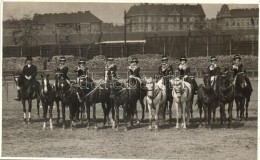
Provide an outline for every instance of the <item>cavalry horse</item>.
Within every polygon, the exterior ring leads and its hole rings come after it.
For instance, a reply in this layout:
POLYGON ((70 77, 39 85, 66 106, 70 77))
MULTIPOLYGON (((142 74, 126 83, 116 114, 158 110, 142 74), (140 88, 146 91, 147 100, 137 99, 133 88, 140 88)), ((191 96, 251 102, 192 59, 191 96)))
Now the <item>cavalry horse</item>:
POLYGON ((237 118, 239 118, 239 111, 240 113, 240 120, 243 120, 244 118, 244 106, 246 106, 246 119, 248 119, 248 108, 250 100, 251 95, 253 90, 249 79, 246 77, 244 72, 240 72, 234 77, 235 85, 235 100, 237 111, 237 118))
POLYGON ((91 88, 90 92, 84 95, 84 99, 86 103, 87 119, 88 123, 87 124, 87 128, 91 127, 90 126, 90 109, 92 105, 93 111, 93 117, 94 125, 94 129, 97 129, 96 116, 96 104, 100 102, 103 110, 104 119, 103 120, 103 125, 104 127, 109 120, 109 113, 111 108, 109 96, 109 93, 105 83, 102 83, 102 78, 100 82, 96 84, 90 80, 90 79, 86 81, 90 82, 91 81, 91 88))
POLYGON ((214 90, 213 89, 211 85, 211 78, 209 74, 205 72, 203 72, 203 80, 204 84, 199 85, 198 90, 198 98, 197 102, 199 110, 200 118, 200 127, 202 124, 202 110, 204 111, 204 115, 205 125, 206 127, 208 125, 210 128, 211 120, 211 114, 213 110, 215 111, 217 97, 214 90))
POLYGON ((132 127, 133 125, 133 119, 135 112, 136 114, 136 109, 137 101, 139 100, 140 96, 140 84, 138 80, 128 80, 133 82, 131 88, 129 84, 127 86, 122 82, 116 79, 113 79, 108 81, 108 87, 111 103, 111 107, 115 109, 115 116, 113 125, 113 129, 115 128, 116 131, 118 131, 119 123, 119 107, 122 106, 123 108, 123 116, 125 127, 124 125, 124 130, 126 131, 128 130, 127 123, 128 122, 127 119, 130 118, 131 124, 132 127))
POLYGON ((34 85, 38 85, 34 87, 36 88, 34 90, 33 87, 33 83, 32 85, 31 81, 26 79, 22 73, 18 73, 18 75, 15 75, 14 78, 15 83, 18 89, 19 87, 20 91, 20 95, 23 107, 24 118, 23 122, 25 125, 27 121, 26 118, 26 101, 28 101, 29 108, 28 109, 28 123, 31 123, 31 116, 32 104, 32 100, 35 99, 37 100, 37 112, 38 118, 40 117, 39 110, 39 105, 40 101, 39 96, 40 92, 38 87, 40 84, 37 80, 36 83, 38 84, 34 84, 34 85))
POLYGON ((53 130, 52 115, 53 106, 54 102, 55 94, 54 86, 49 83, 49 75, 48 73, 45 77, 42 73, 41 77, 42 79, 41 92, 40 97, 43 108, 43 116, 44 120, 43 127, 42 129, 44 130, 46 129, 47 115, 48 109, 49 111, 49 117, 50 129, 53 130))
POLYGON ((149 115, 149 128, 151 131, 152 127, 152 109, 156 110, 155 111, 155 129, 158 130, 159 122, 159 113, 162 107, 165 107, 165 105, 167 97, 166 92, 166 88, 163 84, 163 79, 160 79, 156 84, 155 79, 151 78, 146 78, 145 76, 145 81, 147 89, 146 104, 148 105, 149 115))
POLYGON ((163 84, 165 85, 166 89, 166 94, 167 96, 164 108, 163 109, 163 120, 165 120, 165 114, 167 107, 169 110, 168 109, 169 113, 169 122, 173 121, 172 120, 172 108, 173 100, 172 91, 172 87, 170 83, 170 79, 172 78, 171 74, 170 76, 165 76, 161 77, 163 78, 163 84))
POLYGON ((80 104, 79 99, 77 94, 77 90, 69 84, 66 80, 62 80, 61 82, 60 80, 60 89, 61 97, 62 115, 62 128, 65 129, 65 107, 69 107, 70 126, 72 130, 76 120, 78 118, 79 112, 79 108, 80 104))
POLYGON ((190 110, 191 106, 192 90, 190 83, 186 82, 182 80, 177 77, 178 78, 172 79, 169 81, 173 84, 173 89, 172 94, 174 99, 176 110, 176 128, 179 128, 179 110, 178 112, 179 107, 181 108, 182 122, 182 127, 185 128, 186 128, 186 117, 187 119, 187 126, 189 126, 190 110), (186 115, 187 113, 187 117, 186 115))
POLYGON ((191 100, 191 105, 190 110, 191 120, 193 117, 193 107, 192 109, 193 104, 194 96, 196 93, 197 90, 198 92, 198 87, 197 83, 195 79, 195 76, 193 75, 188 75, 187 79, 186 77, 186 82, 190 83, 192 89, 191 100))
MULTIPOLYGON (((223 72, 218 75, 216 79, 216 93, 218 98, 217 105, 218 106, 219 104, 220 108, 220 112, 221 124, 222 125, 226 118, 225 109, 225 105, 228 104, 229 123, 228 126, 230 127, 232 120, 232 112, 234 97, 235 97, 234 92, 235 89, 233 77, 232 73, 231 73, 225 69, 226 71, 223 72)), ((215 118, 215 112, 216 106, 213 110, 213 121, 215 118)))
POLYGON ((61 91, 60 86, 62 79, 62 75, 64 74, 60 72, 56 72, 55 75, 55 81, 54 85, 55 93, 54 99, 57 107, 57 124, 59 124, 60 114, 60 103, 58 102, 61 102, 61 91))

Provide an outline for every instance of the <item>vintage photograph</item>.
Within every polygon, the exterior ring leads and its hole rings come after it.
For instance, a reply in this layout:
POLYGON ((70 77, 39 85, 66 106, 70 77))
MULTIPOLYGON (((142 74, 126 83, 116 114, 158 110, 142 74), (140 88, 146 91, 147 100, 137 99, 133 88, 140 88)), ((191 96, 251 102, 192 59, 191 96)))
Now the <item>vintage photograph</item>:
POLYGON ((257 159, 258 99, 258 60, 259 8, 258 4, 230 4, 218 3, 214 4, 194 3, 129 3, 77 2, 10 2, 4 1, 2 7, 2 138, 1 158, 94 158, 117 159, 230 159, 253 160, 257 159))

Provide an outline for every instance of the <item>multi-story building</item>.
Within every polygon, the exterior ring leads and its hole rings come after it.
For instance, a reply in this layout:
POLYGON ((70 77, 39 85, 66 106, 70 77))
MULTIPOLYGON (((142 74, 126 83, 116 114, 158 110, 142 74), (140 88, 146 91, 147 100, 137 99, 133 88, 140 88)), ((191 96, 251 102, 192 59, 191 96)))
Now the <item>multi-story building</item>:
POLYGON ((224 30, 237 29, 258 29, 259 13, 259 8, 245 9, 233 9, 229 10, 228 4, 227 6, 226 4, 222 6, 220 11, 218 12, 216 17, 217 23, 217 24, 220 28, 224 30))
POLYGON ((52 34, 79 34, 79 33, 83 34, 87 34, 92 33, 101 32, 101 23, 103 22, 89 11, 84 11, 86 12, 66 13, 62 13, 56 14, 58 13, 50 14, 42 14, 44 15, 39 14, 35 14, 33 18, 33 20, 37 25, 33 26, 35 27, 35 32, 39 32, 36 34, 47 34, 45 35, 52 34))
POLYGON ((127 30, 131 32, 149 32, 166 31, 191 30, 195 30, 202 29, 204 24, 205 16, 204 10, 200 4, 194 5, 187 5, 170 4, 172 5, 164 4, 140 4, 142 5, 132 6, 126 14, 126 18, 127 30))

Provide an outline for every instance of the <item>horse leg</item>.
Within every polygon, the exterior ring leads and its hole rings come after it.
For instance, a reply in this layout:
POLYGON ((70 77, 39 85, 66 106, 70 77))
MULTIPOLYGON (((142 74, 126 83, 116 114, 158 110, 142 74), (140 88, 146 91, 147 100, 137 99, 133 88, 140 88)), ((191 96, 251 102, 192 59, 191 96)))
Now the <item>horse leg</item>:
POLYGON ((141 105, 142 109, 142 117, 141 122, 144 121, 145 115, 145 106, 143 100, 143 99, 142 97, 139 101, 141 105))
POLYGON ((248 110, 250 99, 250 97, 247 97, 246 100, 246 120, 248 120, 248 110))
POLYGON ((116 111, 115 127, 115 130, 118 131, 119 125, 119 105, 115 105, 116 109, 115 107, 116 111))
POLYGON ((91 128, 90 127, 90 109, 91 105, 94 105, 92 104, 87 104, 86 108, 87 106, 86 111, 87 109, 87 129, 91 128))
POLYGON ((172 121, 172 107, 173 101, 172 98, 169 102, 169 123, 173 122, 172 121))
POLYGON ((190 104, 191 102, 190 107, 190 111, 191 119, 193 119, 193 110, 192 106, 193 108, 193 103, 194 95, 193 94, 191 100, 190 104))
POLYGON ((40 106, 40 99, 38 98, 36 99, 37 103, 37 114, 39 120, 40 118, 40 114, 39 110, 40 106))
POLYGON ((168 102, 167 99, 164 105, 162 105, 163 109, 162 107, 163 111, 162 109, 162 117, 164 122, 166 118, 166 110, 168 106, 168 102))
POLYGON ((225 104, 224 106, 221 102, 220 105, 220 113, 221 125, 223 125, 224 119, 224 114, 225 104))
POLYGON ((240 112, 239 102, 238 98, 235 98, 236 107, 237 115, 237 119, 239 119, 239 110, 240 112))
POLYGON ((187 127, 189 127, 190 115, 190 110, 191 106, 192 106, 190 102, 188 101, 186 104, 185 112, 186 110, 185 115, 187 112, 187 123, 186 121, 187 127))
POLYGON ((56 102, 57 108, 57 118, 56 123, 59 124, 60 114, 59 101, 58 100, 54 101, 56 102))
MULTIPOLYGON (((49 104, 50 108, 49 106, 49 120, 50 126, 50 130, 53 130, 52 115, 53 107, 53 102, 49 104)), ((46 114, 47 114, 47 113, 46 112, 46 114)))
POLYGON ((228 127, 231 127, 232 119, 232 113, 233 103, 231 102, 229 102, 228 106, 229 118, 229 122, 228 127))
POLYGON ((96 104, 94 102, 92 106, 93 108, 93 115, 94 127, 95 131, 97 129, 96 116, 96 104))
POLYGON ((29 99, 28 102, 29 107, 28 112, 28 123, 31 124, 31 120, 32 122, 31 117, 32 103, 32 99, 29 99))
POLYGON ((244 120, 244 110, 245 102, 245 98, 241 98, 240 103, 240 111, 241 109, 240 116, 241 120, 244 120))
MULTIPOLYGON (((158 129, 159 123, 159 116, 160 108, 160 104, 157 104, 156 108, 155 106, 155 129, 158 130, 159 128, 158 129)), ((164 106, 165 106, 165 105, 164 104, 164 106)))
POLYGON ((202 125, 202 120, 203 122, 202 117, 202 105, 198 103, 199 112, 200 116, 200 122, 199 127, 203 126, 202 125))
POLYGON ((125 107, 127 107, 125 103, 123 106, 123 115, 125 127, 124 126, 124 131, 127 131, 128 130, 127 125, 127 108, 125 107))
POLYGON ((65 129, 65 106, 62 102, 61 104, 62 110, 62 128, 65 129))
POLYGON ((103 127, 105 127, 107 118, 107 112, 106 107, 104 102, 101 102, 101 104, 103 111, 104 116, 103 123, 103 127))
POLYGON ((215 119, 216 113, 216 104, 214 102, 213 111, 213 122, 215 122, 215 121, 216 117, 215 119))
POLYGON ((152 109, 150 104, 147 105, 149 112, 149 129, 152 130, 152 109))
POLYGON ((175 102, 176 114, 176 127, 174 128, 179 128, 179 110, 178 112, 179 107, 177 102, 175 102))
POLYGON ((43 110, 43 117, 44 121, 42 130, 45 130, 46 129, 47 115, 47 111, 48 107, 46 103, 44 102, 42 102, 43 110))
POLYGON ((23 117, 23 122, 25 125, 27 121, 26 118, 26 107, 25 100, 22 100, 23 110, 24 119, 23 117))
POLYGON ((208 108, 208 127, 211 128, 211 109, 212 111, 211 103, 208 108))

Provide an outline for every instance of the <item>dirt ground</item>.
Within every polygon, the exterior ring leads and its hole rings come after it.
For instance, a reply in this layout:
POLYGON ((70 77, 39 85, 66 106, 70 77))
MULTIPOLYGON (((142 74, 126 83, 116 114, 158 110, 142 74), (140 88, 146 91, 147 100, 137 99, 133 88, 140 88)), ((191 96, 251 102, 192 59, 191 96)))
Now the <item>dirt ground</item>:
MULTIPOLYGON (((2 157, 38 157, 91 158, 110 158, 153 159, 247 159, 257 159, 257 103, 258 97, 257 88, 257 81, 252 81, 254 91, 251 100, 249 110, 249 120, 244 122, 233 120, 232 128, 220 127, 219 116, 219 110, 217 110, 217 122, 213 125, 211 130, 204 128, 199 128, 199 116, 197 106, 193 106, 194 110, 194 117, 188 130, 175 129, 175 120, 170 124, 166 122, 161 124, 159 132, 148 130, 148 113, 146 113, 146 118, 144 122, 139 125, 135 124, 131 130, 124 132, 122 124, 118 132, 113 131, 111 126, 102 128, 102 118, 103 114, 100 104, 97 108, 98 126, 99 128, 96 132, 92 127, 87 130, 84 126, 80 125, 74 130, 67 129, 62 131, 61 125, 57 125, 54 119, 54 130, 42 130, 43 118, 38 119, 36 115, 36 104, 34 100, 32 113, 33 123, 29 125, 22 124, 23 119, 23 115, 21 102, 17 102, 12 99, 16 96, 16 90, 13 85, 9 84, 8 90, 3 86, 2 123, 2 157)), ((138 108, 139 112, 139 118, 141 115, 141 108, 139 104, 138 108)), ((235 104, 233 110, 233 117, 236 115, 235 104)), ((173 116, 175 119, 175 110, 173 106, 173 116)), ((54 118, 56 118, 56 107, 54 110, 54 118)), ((66 120, 68 120, 68 110, 66 113, 66 120)), ((42 108, 40 111, 42 116, 42 108)))

